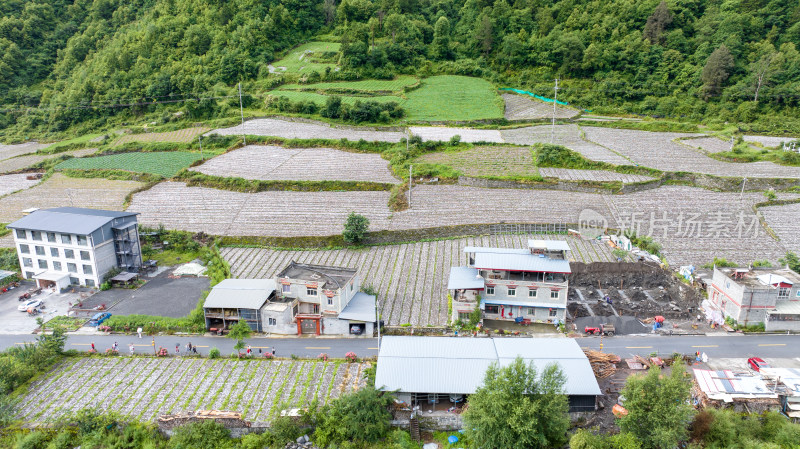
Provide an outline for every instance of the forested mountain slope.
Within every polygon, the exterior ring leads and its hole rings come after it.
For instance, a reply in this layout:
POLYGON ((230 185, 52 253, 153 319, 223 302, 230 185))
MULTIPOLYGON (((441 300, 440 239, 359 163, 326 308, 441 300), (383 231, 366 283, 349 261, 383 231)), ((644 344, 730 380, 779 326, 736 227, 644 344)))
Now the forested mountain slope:
POLYGON ((269 73, 268 65, 288 48, 322 33, 341 42, 340 70, 311 76, 315 79, 390 78, 403 72, 424 76, 440 73, 480 76, 503 86, 521 88, 552 97, 554 78, 561 78, 559 97, 586 109, 719 121, 759 122, 761 130, 800 128, 796 112, 800 94, 800 4, 795 0, 559 0, 264 0, 74 0, 0 0, 0 101, 7 106, 0 115, 0 127, 51 133, 88 120, 101 124, 105 117, 179 107, 196 117, 212 117, 219 111, 215 99, 146 107, 137 103, 220 96, 239 81, 265 80, 261 87, 297 81, 297 77, 269 73), (96 108, 112 104, 138 104, 133 106, 96 108))

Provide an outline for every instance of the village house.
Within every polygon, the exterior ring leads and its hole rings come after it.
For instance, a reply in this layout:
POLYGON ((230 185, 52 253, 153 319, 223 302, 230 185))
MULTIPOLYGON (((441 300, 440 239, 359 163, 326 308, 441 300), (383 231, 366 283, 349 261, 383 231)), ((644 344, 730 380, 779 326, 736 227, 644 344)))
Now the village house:
POLYGON ((376 297, 360 291, 360 281, 357 271, 348 268, 303 264, 293 261, 272 279, 228 279, 215 286, 204 303, 207 328, 225 329, 244 319, 254 331, 288 335, 294 334, 337 335, 351 334, 372 336, 377 318, 376 297))
POLYGON ((510 249, 475 247, 467 247, 463 250, 468 256, 468 266, 451 268, 448 289, 452 298, 452 320, 466 321, 476 306, 480 307, 484 321, 490 320, 501 326, 503 321, 523 323, 538 322, 563 323, 566 317, 568 278, 571 271, 568 259, 569 246, 565 241, 553 240, 528 240, 528 249, 510 249))
POLYGON ((32 210, 26 216, 6 226, 13 232, 23 278, 35 280, 38 287, 61 290, 71 285, 97 287, 102 283, 106 274, 113 269, 135 272, 141 267, 142 261, 138 232, 137 213, 68 207, 40 210, 32 210))
POLYGON ((800 275, 787 268, 723 268, 715 267, 713 275, 708 291, 709 299, 706 303, 723 317, 728 317, 743 325, 764 323, 766 331, 785 330, 800 330, 800 275))

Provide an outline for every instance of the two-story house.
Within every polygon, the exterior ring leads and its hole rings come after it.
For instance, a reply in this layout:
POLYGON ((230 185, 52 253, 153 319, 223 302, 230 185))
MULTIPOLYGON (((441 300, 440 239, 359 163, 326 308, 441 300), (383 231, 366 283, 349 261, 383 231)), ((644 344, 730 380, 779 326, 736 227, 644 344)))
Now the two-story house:
POLYGON ((529 240, 527 249, 510 249, 475 247, 468 247, 463 250, 468 255, 468 267, 452 267, 448 284, 448 289, 452 297, 452 320, 466 320, 477 304, 482 310, 483 320, 541 322, 559 323, 565 321, 568 287, 568 277, 571 272, 568 258, 569 246, 565 241, 551 240, 529 240))
POLYGON ((376 297, 360 291, 360 279, 356 270, 347 268, 297 263, 293 261, 274 278, 277 291, 274 300, 265 308, 265 332, 308 334, 348 334, 352 333, 372 335, 377 318, 376 313, 376 297))
POLYGON ((61 289, 71 285, 95 287, 103 282, 104 275, 114 268, 129 271, 137 271, 142 262, 138 232, 137 213, 68 207, 34 211, 7 226, 13 233, 23 278, 36 280, 39 287, 61 289))
POLYGON ((772 268, 721 268, 715 267, 711 283, 708 290, 710 307, 720 312, 723 317, 730 317, 739 324, 748 325, 764 323, 766 330, 800 330, 800 275, 787 268, 778 269, 772 268))

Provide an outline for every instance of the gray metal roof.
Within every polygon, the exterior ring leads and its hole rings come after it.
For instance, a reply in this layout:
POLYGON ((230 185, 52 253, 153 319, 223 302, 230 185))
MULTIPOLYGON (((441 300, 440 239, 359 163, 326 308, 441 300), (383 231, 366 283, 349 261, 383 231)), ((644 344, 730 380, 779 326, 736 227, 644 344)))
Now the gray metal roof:
POLYGON ((535 365, 540 373, 549 363, 557 363, 562 369, 566 377, 565 392, 570 395, 600 395, 601 393, 589 361, 575 340, 563 338, 461 338, 388 336, 383 338, 378 359, 375 385, 385 390, 397 390, 410 393, 472 394, 482 385, 486 368, 494 362, 502 366, 509 364, 518 356, 535 365))
POLYGON ((522 255, 531 254, 530 250, 526 249, 502 248, 478 247, 466 246, 463 251, 465 253, 484 253, 507 254, 518 254, 522 255))
POLYGON ((476 253, 474 267, 481 269, 488 269, 518 271, 536 272, 567 273, 571 272, 568 260, 558 259, 553 259, 531 254, 509 254, 487 253, 476 253))
POLYGON ((341 319, 353 321, 375 322, 377 318, 376 309, 376 297, 362 292, 357 292, 344 309, 339 314, 338 318, 341 319))
POLYGON ((275 290, 276 283, 272 279, 226 279, 221 282, 212 288, 204 304, 204 308, 228 308, 251 309, 260 309, 275 290))
POLYGON ((528 239, 528 248, 534 247, 543 246, 549 251, 569 251, 571 250, 567 242, 562 240, 546 240, 528 239))
POLYGON ((8 225, 7 228, 32 230, 46 232, 55 232, 71 234, 86 235, 90 234, 116 218, 138 215, 135 213, 79 208, 64 207, 36 211, 8 225))
POLYGON ((485 280, 479 275, 479 271, 475 268, 465 267, 451 267, 450 276, 449 275, 447 290, 464 289, 483 289, 485 285, 485 280))

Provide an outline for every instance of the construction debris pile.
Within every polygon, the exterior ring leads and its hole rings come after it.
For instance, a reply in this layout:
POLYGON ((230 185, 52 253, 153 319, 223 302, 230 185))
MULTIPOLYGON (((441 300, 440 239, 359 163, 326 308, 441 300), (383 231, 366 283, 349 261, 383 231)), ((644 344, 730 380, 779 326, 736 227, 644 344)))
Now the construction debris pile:
POLYGON ((595 375, 599 379, 610 377, 616 373, 616 364, 620 362, 620 357, 616 355, 588 349, 584 349, 584 352, 589 360, 595 375))
POLYGON ((160 415, 157 420, 158 427, 162 430, 172 429, 178 427, 194 422, 202 422, 206 420, 212 420, 228 428, 239 428, 250 427, 251 423, 242 419, 242 414, 237 412, 212 410, 199 410, 197 411, 189 411, 181 413, 160 415))

